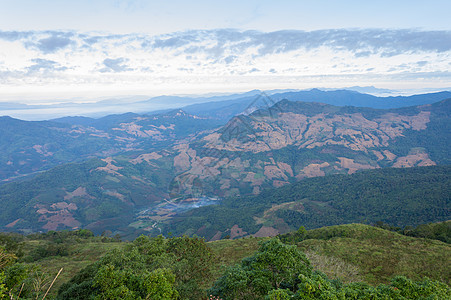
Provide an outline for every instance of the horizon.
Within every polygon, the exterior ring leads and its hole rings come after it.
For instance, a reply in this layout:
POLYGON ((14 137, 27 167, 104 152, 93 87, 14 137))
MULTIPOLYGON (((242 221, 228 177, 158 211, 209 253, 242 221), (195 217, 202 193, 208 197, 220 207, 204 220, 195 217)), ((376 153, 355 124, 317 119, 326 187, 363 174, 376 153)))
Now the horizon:
POLYGON ((402 97, 406 99, 410 96, 437 94, 435 93, 447 92, 451 93, 451 89, 444 90, 433 90, 428 92, 418 93, 401 93, 397 91, 376 88, 372 86, 363 87, 356 86, 352 87, 334 89, 328 88, 316 88, 299 90, 295 89, 282 89, 261 91, 257 89, 240 93, 213 93, 192 95, 162 95, 154 97, 140 96, 130 96, 100 99, 96 101, 72 102, 64 101, 56 103, 38 103, 28 104, 9 102, 0 102, 0 117, 10 117, 21 120, 28 121, 42 121, 51 120, 64 117, 85 117, 97 119, 110 115, 118 115, 122 114, 133 113, 142 115, 158 113, 164 113, 172 110, 183 109, 196 104, 205 104, 217 102, 234 101, 248 97, 253 97, 257 98, 263 95, 270 98, 274 96, 292 92, 296 93, 309 92, 316 90, 326 92, 344 91, 377 97, 379 99, 402 97))

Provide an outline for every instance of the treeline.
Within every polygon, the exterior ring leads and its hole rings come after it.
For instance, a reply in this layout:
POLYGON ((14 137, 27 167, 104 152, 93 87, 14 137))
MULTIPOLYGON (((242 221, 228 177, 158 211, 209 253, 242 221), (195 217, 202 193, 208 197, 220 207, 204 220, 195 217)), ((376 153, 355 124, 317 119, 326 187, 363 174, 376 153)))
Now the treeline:
MULTIPOLYGON (((421 224, 416 227, 410 226, 400 227, 392 226, 382 222, 376 222, 373 226, 398 233, 407 236, 419 238, 424 238, 432 240, 438 240, 450 244, 451 242, 451 221, 444 221, 444 222, 421 224)), ((285 243, 296 244, 308 239, 317 239, 326 240, 339 237, 349 237, 357 234, 351 230, 346 226, 333 226, 320 228, 311 230, 307 230, 303 225, 297 231, 293 231, 285 234, 278 235, 279 239, 285 243)), ((362 229, 359 234, 365 234, 362 229)))
POLYGON ((416 227, 410 226, 406 226, 403 228, 390 225, 379 221, 374 224, 374 226, 384 229, 399 233, 407 236, 425 238, 438 240, 450 244, 451 242, 451 221, 448 221, 436 223, 421 224, 416 227))

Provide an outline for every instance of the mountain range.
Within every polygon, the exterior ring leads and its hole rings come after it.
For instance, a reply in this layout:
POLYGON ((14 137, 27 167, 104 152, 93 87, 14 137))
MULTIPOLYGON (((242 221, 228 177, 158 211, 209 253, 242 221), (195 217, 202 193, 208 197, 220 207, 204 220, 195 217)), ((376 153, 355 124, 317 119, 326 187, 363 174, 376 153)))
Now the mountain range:
MULTIPOLYGON (((0 186, 0 225, 3 230, 27 231, 87 228, 100 232, 107 229, 126 234, 140 232, 158 233, 172 228, 177 234, 201 232, 202 226, 210 239, 231 232, 232 228, 207 228, 214 220, 204 220, 195 226, 186 226, 184 232, 178 224, 188 224, 186 216, 195 207, 214 204, 218 207, 230 200, 238 204, 243 197, 258 195, 263 191, 290 185, 307 178, 338 174, 348 175, 368 169, 418 167, 450 164, 451 102, 449 92, 394 98, 380 98, 355 92, 311 90, 307 92, 293 92, 270 95, 263 94, 194 105, 164 113, 140 115, 132 113, 108 116, 98 119, 76 117, 37 122, 28 122, 6 117, 0 119, 1 179, 14 181, 0 186), (41 171, 41 174, 18 181, 15 177, 41 171), (333 100, 336 105, 325 104, 333 100), (399 107, 380 109, 376 107, 399 107)), ((433 209, 444 210, 445 215, 435 216, 423 221, 439 221, 449 219, 449 196, 433 209)), ((272 228, 280 232, 299 225, 286 218, 285 226, 272 228)), ((256 221, 245 230, 257 232, 265 225, 256 221)), ((233 224, 235 235, 243 229, 244 224, 233 224)), ((264 216, 264 210, 249 214, 258 219, 264 216)), ((330 219, 327 224, 312 223, 311 227, 334 224, 330 219)), ((441 178, 449 189, 449 178, 441 178)))
POLYGON ((409 96, 391 96, 379 97, 362 92, 367 90, 378 93, 387 94, 387 91, 373 88, 351 87, 350 90, 332 90, 328 89, 292 90, 288 89, 263 91, 256 90, 235 94, 172 96, 166 95, 149 98, 141 96, 117 98, 98 101, 93 100, 77 102, 81 99, 75 99, 60 103, 28 104, 20 103, 0 102, 0 114, 26 120, 44 120, 71 116, 75 115, 96 118, 100 118, 112 114, 120 114, 130 112, 142 114, 166 112, 173 109, 181 108, 190 113, 196 114, 200 111, 218 112, 218 108, 228 106, 227 110, 233 110, 228 116, 224 115, 226 121, 235 114, 241 113, 255 98, 260 96, 271 97, 274 103, 285 98, 292 101, 319 102, 335 105, 347 105, 361 107, 386 108, 394 108, 432 103, 444 99, 451 97, 451 92, 446 91, 409 96))

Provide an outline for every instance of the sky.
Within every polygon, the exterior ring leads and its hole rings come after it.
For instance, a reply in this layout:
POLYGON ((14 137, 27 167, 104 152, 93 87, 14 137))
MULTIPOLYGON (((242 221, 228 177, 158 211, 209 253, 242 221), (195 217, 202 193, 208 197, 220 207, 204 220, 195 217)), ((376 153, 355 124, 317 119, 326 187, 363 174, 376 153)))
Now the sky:
POLYGON ((237 92, 258 89, 277 89, 338 88, 350 86, 372 86, 400 91, 451 89, 451 23, 448 16, 451 9, 451 1, 403 1, 349 1, 345 0, 287 1, 216 1, 72 0, 0 0, 0 102, 45 103, 72 101, 91 101, 100 98, 137 95, 152 96, 164 94, 197 94, 217 92, 237 92))

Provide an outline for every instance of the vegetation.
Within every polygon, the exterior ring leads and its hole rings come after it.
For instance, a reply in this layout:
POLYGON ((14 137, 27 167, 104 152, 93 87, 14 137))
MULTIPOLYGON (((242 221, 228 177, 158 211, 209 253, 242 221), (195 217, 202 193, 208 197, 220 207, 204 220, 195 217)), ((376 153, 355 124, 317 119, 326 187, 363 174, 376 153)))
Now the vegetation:
POLYGON ((209 291, 212 295, 225 299, 348 299, 446 299, 451 297, 451 290, 447 284, 427 279, 416 282, 402 276, 393 277, 389 285, 382 284, 375 287, 363 282, 356 282, 344 284, 339 280, 331 280, 324 274, 318 271, 313 272, 309 262, 305 255, 295 246, 285 245, 277 239, 272 239, 263 243, 253 256, 243 259, 241 263, 227 269, 224 274, 209 291))
MULTIPOLYGON (((87 230, 53 232, 23 236, 16 234, 1 234, 0 277, 0 294, 23 298, 42 299, 59 270, 63 269, 46 298, 73 299, 200 299, 205 299, 209 296, 224 299, 283 299, 288 296, 297 299, 369 299, 427 299, 445 299, 450 296, 449 245, 440 241, 406 236, 384 229, 366 225, 352 224, 308 230, 302 227, 297 231, 271 239, 250 237, 234 240, 222 240, 208 243, 197 237, 175 237, 171 238, 142 236, 131 242, 118 242, 116 237, 96 236, 87 230), (63 245, 67 250, 67 255, 46 255, 35 260, 30 259, 38 248, 46 248, 50 245, 63 245)), ((428 224, 431 228, 442 224, 428 224)))
POLYGON ((202 239, 183 237, 166 239, 161 236, 152 239, 145 236, 141 236, 123 250, 116 250, 109 253, 96 263, 85 268, 69 282, 60 288, 58 297, 62 299, 89 299, 94 298, 105 299, 151 299, 160 296, 164 299, 175 299, 178 295, 183 299, 202 298, 205 280, 210 276, 210 269, 213 262, 213 254, 211 250, 202 239), (158 288, 162 286, 162 291, 158 288))
POLYGON ((436 223, 421 224, 416 227, 409 226, 405 226, 404 228, 393 226, 379 221, 374 224, 374 226, 396 232, 405 235, 414 237, 418 237, 438 240, 450 244, 451 242, 451 221, 448 221, 436 223))
MULTIPOLYGON (((306 179, 280 188, 263 191, 260 195, 225 199, 218 205, 199 208, 178 216, 166 229, 176 234, 182 234, 191 230, 196 232, 198 228, 204 227, 205 236, 209 238, 218 231, 224 232, 237 223, 247 233, 255 233, 262 225, 271 226, 287 231, 287 227, 293 230, 302 226, 308 229, 331 225, 351 223, 375 223, 379 221, 395 226, 415 226, 421 224, 448 220, 451 200, 451 166, 433 166, 402 169, 389 168, 363 171, 352 175, 334 175, 306 179)), ((416 236, 420 236, 421 227, 416 236)))
MULTIPOLYGON (((403 275, 416 280, 421 280, 424 276, 451 284, 450 261, 450 255, 451 246, 440 241, 410 237, 371 226, 359 224, 344 225, 325 227, 306 231, 302 228, 297 231, 279 236, 282 241, 289 244, 295 244, 306 253, 313 253, 321 258, 328 257, 337 259, 357 268, 358 278, 372 284, 387 283, 394 275, 403 275)), ((348 267, 343 275, 338 275, 343 279, 349 278, 348 267)), ((332 276, 333 271, 327 274, 332 276)), ((349 277, 355 280, 356 276, 349 277)))

